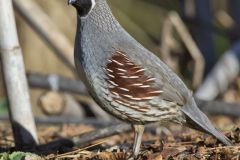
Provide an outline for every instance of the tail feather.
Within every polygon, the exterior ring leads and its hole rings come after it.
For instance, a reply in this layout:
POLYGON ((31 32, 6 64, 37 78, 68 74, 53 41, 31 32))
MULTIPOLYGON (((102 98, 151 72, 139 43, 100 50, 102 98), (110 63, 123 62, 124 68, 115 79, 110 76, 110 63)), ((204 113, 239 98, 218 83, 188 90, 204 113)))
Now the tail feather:
POLYGON ((226 145, 230 146, 233 145, 231 141, 222 133, 215 128, 210 121, 206 115, 201 111, 200 110, 197 106, 193 98, 189 99, 187 104, 181 109, 182 111, 186 116, 187 123, 191 125, 192 127, 201 131, 203 131, 214 136, 215 137, 219 140, 226 145))

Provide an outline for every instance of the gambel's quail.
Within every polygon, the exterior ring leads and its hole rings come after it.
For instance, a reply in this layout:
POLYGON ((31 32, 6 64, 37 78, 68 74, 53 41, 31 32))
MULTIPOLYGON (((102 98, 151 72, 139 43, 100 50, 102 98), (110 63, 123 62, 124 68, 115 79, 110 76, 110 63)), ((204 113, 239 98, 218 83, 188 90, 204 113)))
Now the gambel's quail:
POLYGON ((75 44, 75 61, 77 69, 83 76, 90 93, 97 103, 106 111, 121 120, 131 123, 135 132, 135 137, 133 151, 135 157, 138 155, 145 124, 156 122, 174 122, 188 126, 203 131, 212 135, 226 145, 231 145, 230 140, 213 126, 205 114, 199 110, 191 93, 179 77, 155 55, 146 49, 126 32, 112 14, 106 0, 69 0, 68 3, 73 5, 77 11, 77 30, 75 44))

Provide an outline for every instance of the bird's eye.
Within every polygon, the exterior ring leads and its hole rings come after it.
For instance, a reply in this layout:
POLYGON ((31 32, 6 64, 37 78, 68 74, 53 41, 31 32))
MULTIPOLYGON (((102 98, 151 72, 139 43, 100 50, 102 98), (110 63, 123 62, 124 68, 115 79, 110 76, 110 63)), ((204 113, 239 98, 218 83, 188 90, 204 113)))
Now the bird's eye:
POLYGON ((77 0, 73 3, 71 4, 76 8, 79 15, 79 16, 83 17, 88 15, 91 11, 93 8, 95 4, 95 0, 77 0))

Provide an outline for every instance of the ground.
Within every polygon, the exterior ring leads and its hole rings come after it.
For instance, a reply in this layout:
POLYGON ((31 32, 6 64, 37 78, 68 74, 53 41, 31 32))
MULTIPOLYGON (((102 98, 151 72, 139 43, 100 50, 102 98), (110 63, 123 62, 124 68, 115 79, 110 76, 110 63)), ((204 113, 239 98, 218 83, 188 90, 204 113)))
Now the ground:
MULTIPOLYGON (((194 130, 180 126, 172 124, 168 126, 159 128, 159 125, 153 125, 148 127, 145 132, 141 149, 141 153, 138 159, 150 160, 154 159, 158 160, 165 159, 171 159, 197 160, 201 159, 218 160, 240 159, 240 128, 238 128, 240 121, 237 119, 234 120, 226 117, 221 116, 212 118, 210 119, 222 130, 227 130, 229 131, 224 131, 225 135, 230 138, 234 145, 230 147, 224 146, 214 138, 206 134, 203 134, 194 130)), ((50 152, 41 150, 41 153, 34 151, 44 159, 66 159, 83 160, 87 159, 92 160, 126 160, 131 153, 131 149, 133 141, 133 132, 124 133, 103 139, 98 140, 91 143, 84 147, 72 148, 66 148, 58 152, 50 152)), ((63 124, 61 125, 38 125, 38 133, 40 142, 43 144, 62 138, 75 136, 95 129, 96 128, 90 125, 63 124)), ((2 150, 14 147, 12 134, 10 125, 6 122, 0 122, 0 145, 2 150)))

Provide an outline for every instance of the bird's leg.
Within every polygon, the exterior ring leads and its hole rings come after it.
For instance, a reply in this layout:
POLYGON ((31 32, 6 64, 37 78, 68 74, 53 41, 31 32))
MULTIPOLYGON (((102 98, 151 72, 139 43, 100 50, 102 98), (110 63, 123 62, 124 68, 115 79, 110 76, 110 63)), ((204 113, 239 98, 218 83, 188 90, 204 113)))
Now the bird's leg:
POLYGON ((134 138, 133 153, 134 158, 138 158, 137 157, 139 153, 142 139, 142 137, 144 130, 144 125, 133 125, 134 133, 135 133, 134 138))

